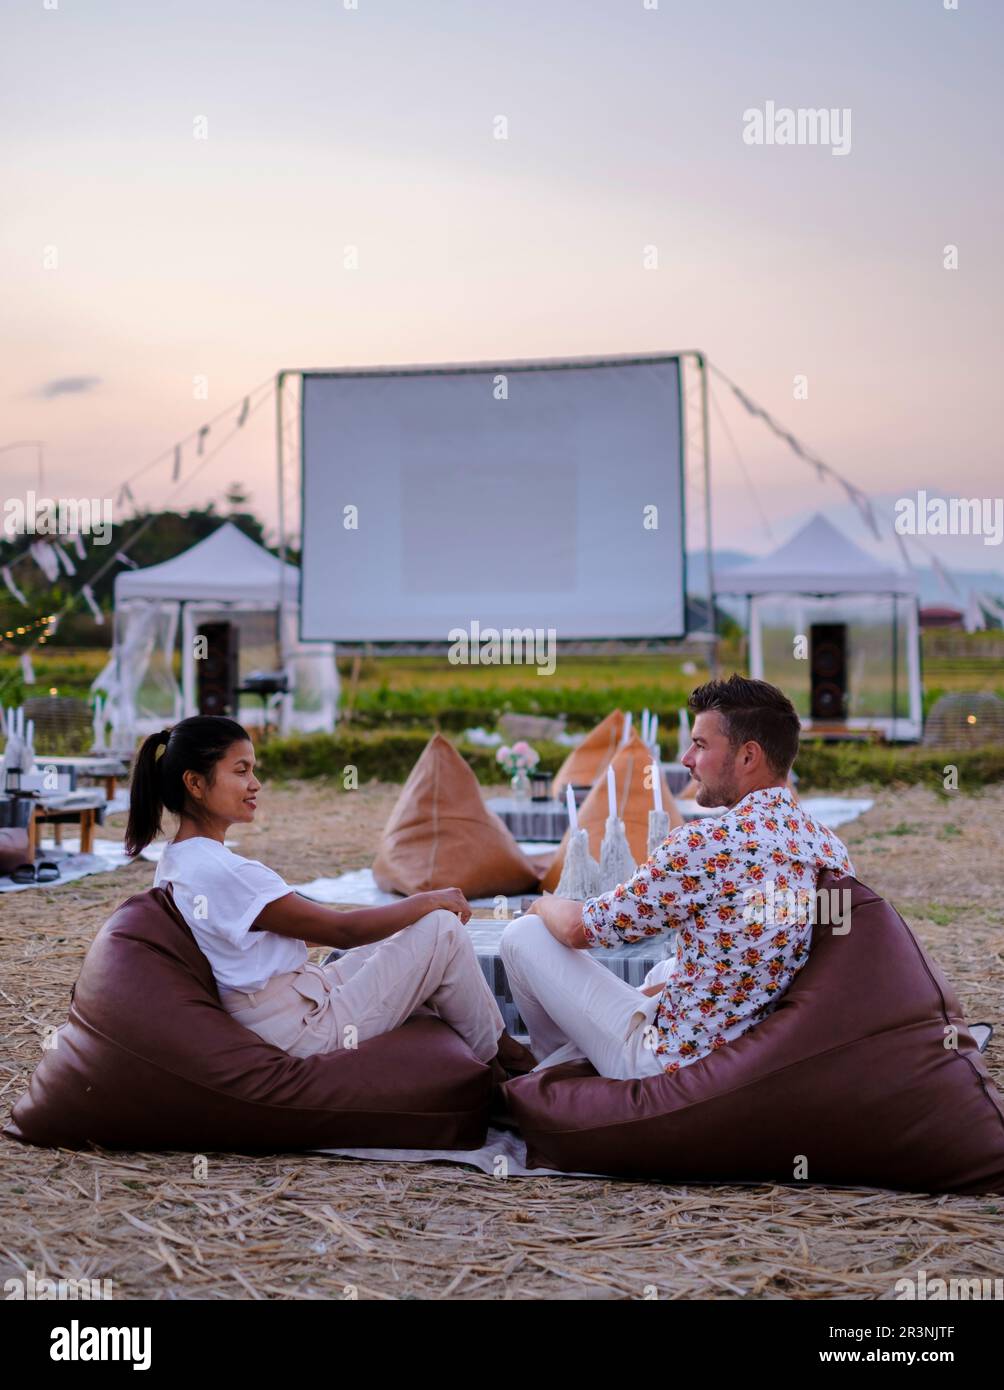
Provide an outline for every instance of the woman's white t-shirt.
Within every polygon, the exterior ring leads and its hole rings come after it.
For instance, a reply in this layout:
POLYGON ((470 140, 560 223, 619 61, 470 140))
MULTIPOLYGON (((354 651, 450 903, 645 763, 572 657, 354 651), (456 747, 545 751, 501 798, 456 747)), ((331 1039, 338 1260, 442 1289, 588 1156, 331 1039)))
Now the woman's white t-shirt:
POLYGON ((170 883, 175 903, 212 967, 219 988, 258 991, 275 975, 296 970, 309 958, 305 942, 266 931, 249 929, 265 906, 293 891, 281 877, 262 863, 239 856, 215 840, 199 836, 166 844, 155 874, 154 887, 170 883))

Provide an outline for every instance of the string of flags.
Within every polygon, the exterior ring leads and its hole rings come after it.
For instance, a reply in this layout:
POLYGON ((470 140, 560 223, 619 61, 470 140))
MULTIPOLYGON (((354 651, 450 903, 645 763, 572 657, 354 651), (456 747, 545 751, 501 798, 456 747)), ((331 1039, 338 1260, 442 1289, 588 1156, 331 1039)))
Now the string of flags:
POLYGON ((782 426, 763 408, 758 405, 717 367, 709 363, 716 373, 730 388, 749 414, 763 420, 775 435, 788 444, 795 454, 814 467, 820 480, 831 478, 842 487, 876 540, 882 541, 882 535, 870 500, 865 493, 818 457, 803 447, 799 440, 782 426))
MULTIPOLYGON (((12 597, 23 606, 27 606, 27 600, 11 574, 12 568, 25 559, 32 558, 49 583, 57 582, 61 570, 68 576, 76 575, 76 568, 64 545, 45 539, 35 539, 19 554, 6 561, 0 568, 0 576, 12 597)), ((240 430, 245 424, 252 410, 252 397, 261 387, 243 397, 238 408, 232 405, 213 420, 201 426, 166 452, 172 457, 171 481, 175 483, 181 480, 185 445, 195 441, 197 457, 204 457, 206 441, 214 425, 227 414, 237 408, 234 426, 240 430)), ((135 509, 136 504, 131 482, 163 458, 163 454, 119 484, 116 506, 121 509, 128 503, 135 509)), ((78 561, 86 561, 87 553, 82 534, 76 532, 63 538, 68 546, 71 542, 78 561)), ((116 558, 136 569, 135 563, 118 551, 116 558)), ((261 386, 274 384, 271 378, 261 386)))
MULTIPOLYGON (((61 616, 72 608, 79 597, 83 597, 97 624, 104 625, 104 617, 95 599, 92 585, 106 573, 110 565, 118 562, 135 569, 139 567, 125 552, 153 522, 155 514, 151 514, 128 539, 124 546, 113 554, 80 589, 66 600, 60 612, 44 620, 51 624, 50 633, 54 633, 61 616)), ((232 405, 212 420, 123 481, 119 493, 119 506, 125 500, 134 500, 130 483, 167 457, 173 457, 172 482, 180 480, 184 445, 193 439, 197 440, 197 454, 202 456, 211 427, 236 408, 232 405)), ((270 377, 242 399, 234 424, 234 430, 242 428, 252 412, 267 400, 275 386, 275 379, 270 377), (252 407, 252 398, 266 387, 268 391, 252 407)), ((0 566, 0 574, 9 592, 23 607, 28 601, 13 579, 11 568, 30 555, 38 542, 33 542, 19 554, 0 566)), ((75 572, 67 555, 62 556, 46 542, 42 542, 43 549, 34 557, 42 570, 54 568, 53 579, 58 576, 61 562, 68 575, 75 572)), ((21 673, 25 684, 33 684, 35 680, 28 649, 20 654, 21 673)), ((81 535, 75 533, 72 538, 77 557, 85 561, 87 554, 81 535)), ((197 473, 233 436, 228 434, 195 471, 197 473)), ((6 681, 0 682, 0 694, 12 680, 9 676, 6 681)), ((35 623, 16 630, 19 636, 35 623)), ((35 640, 39 643, 46 641, 44 634, 35 640)))
MULTIPOLYGON (((761 407, 754 402, 713 363, 708 366, 722 379, 749 413, 763 420, 774 433, 788 444, 797 455, 814 467, 820 480, 831 478, 842 487, 875 538, 880 541, 884 539, 879 527, 871 501, 865 493, 827 464, 804 448, 792 434, 784 429, 761 407)), ((944 589, 959 594, 960 590, 955 578, 943 565, 929 546, 923 547, 932 569, 944 589)), ((903 536, 892 527, 903 560, 908 570, 915 572, 903 536)))
POLYGON ((24 595, 14 581, 9 567, 5 565, 0 569, 0 573, 7 588, 15 599, 23 606, 27 606, 27 601, 24 595))

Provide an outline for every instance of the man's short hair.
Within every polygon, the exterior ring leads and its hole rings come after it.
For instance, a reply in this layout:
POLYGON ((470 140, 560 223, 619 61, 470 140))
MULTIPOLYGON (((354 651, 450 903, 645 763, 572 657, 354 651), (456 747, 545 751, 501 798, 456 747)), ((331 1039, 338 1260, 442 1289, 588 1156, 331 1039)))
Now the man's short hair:
POLYGON ((746 741, 756 741, 761 747, 771 771, 779 777, 787 777, 799 749, 800 719, 792 703, 780 689, 768 683, 733 675, 727 679, 712 680, 694 690, 689 698, 688 707, 694 713, 714 711, 719 713, 733 753, 746 741))

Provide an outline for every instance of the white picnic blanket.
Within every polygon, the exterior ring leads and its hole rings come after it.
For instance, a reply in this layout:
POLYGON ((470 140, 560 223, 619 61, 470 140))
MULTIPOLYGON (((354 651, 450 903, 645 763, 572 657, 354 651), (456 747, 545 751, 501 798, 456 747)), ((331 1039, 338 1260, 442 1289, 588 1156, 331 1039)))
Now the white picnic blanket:
POLYGON ((47 861, 56 863, 60 870, 60 878, 46 882, 14 883, 8 875, 0 876, 0 892, 14 892, 35 888, 53 888, 86 876, 113 871, 131 862, 126 855, 120 842, 93 838, 93 852, 89 854, 80 853, 80 836, 64 835, 62 845, 57 847, 45 842, 40 848, 36 863, 47 861))
POLYGON ((362 1148, 332 1148, 313 1150, 313 1152, 358 1159, 405 1163, 432 1162, 467 1164, 478 1168, 487 1175, 499 1178, 547 1176, 601 1178, 605 1175, 588 1172, 568 1172, 543 1168, 528 1168, 526 1164, 526 1143, 515 1131, 489 1128, 484 1145, 472 1151, 362 1148))

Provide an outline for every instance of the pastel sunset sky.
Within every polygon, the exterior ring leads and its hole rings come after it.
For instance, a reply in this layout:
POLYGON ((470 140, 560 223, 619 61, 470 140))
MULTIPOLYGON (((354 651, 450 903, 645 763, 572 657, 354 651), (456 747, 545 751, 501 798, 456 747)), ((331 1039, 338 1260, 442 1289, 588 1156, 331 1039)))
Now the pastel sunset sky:
MULTIPOLYGON (((699 348, 792 431, 864 490, 890 498, 919 488, 984 496, 1000 494, 1001 292, 1000 69, 1004 6, 988 0, 788 0, 505 0, 360 0, 354 9, 337 0, 176 0, 162 5, 36 1, 5 10, 0 112, 5 133, 0 257, 4 418, 0 442, 43 438, 48 493, 115 496, 119 482, 282 368, 449 362, 699 348), (850 110, 850 148, 746 144, 743 112, 774 106, 850 110), (808 400, 794 399, 794 377, 808 377, 808 400), (958 270, 944 268, 945 246, 958 246, 958 270), (358 247, 358 269, 345 269, 345 246, 358 247), (657 247, 658 269, 645 269, 645 247, 657 247), (195 399, 198 376, 208 378, 208 399, 195 399)), ((732 442, 780 539, 799 516, 844 502, 715 385, 714 543, 761 553, 771 547, 732 442)), ((204 471, 173 492, 169 459, 133 485, 138 503, 200 504, 241 479, 260 514, 275 522, 273 407, 268 401, 204 471)), ((21 492, 38 481, 33 450, 0 454, 5 493, 21 492)), ((183 478, 201 461, 187 449, 183 478)))

